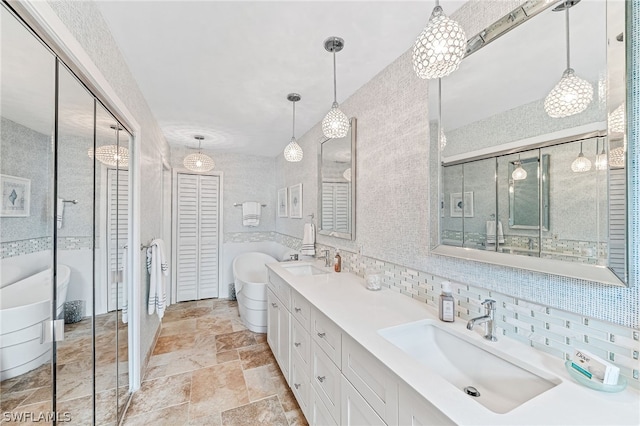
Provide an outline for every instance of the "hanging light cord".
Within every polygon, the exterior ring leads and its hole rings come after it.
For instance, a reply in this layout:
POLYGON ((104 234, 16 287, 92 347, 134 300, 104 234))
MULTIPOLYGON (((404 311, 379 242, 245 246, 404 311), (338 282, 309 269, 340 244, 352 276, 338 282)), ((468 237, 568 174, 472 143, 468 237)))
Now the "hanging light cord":
POLYGON ((296 102, 294 100, 293 105, 293 115, 292 132, 292 137, 295 138, 295 106, 296 102))
POLYGON ((570 42, 569 13, 569 9, 568 5, 564 4, 566 5, 565 13, 566 27, 566 45, 567 65, 567 69, 571 68, 570 67, 570 42))
POLYGON ((581 142, 580 147, 580 154, 583 154, 583 142, 581 142))
POLYGON ((333 64, 334 84, 334 103, 337 103, 337 89, 336 70, 336 61, 335 44, 335 40, 334 43, 334 48, 332 49, 333 57, 333 64))

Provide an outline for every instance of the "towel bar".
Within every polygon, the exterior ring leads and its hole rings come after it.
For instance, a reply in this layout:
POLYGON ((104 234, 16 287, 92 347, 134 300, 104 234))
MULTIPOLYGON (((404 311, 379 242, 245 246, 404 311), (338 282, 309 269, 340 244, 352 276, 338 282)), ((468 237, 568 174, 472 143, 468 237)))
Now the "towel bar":
POLYGON ((78 200, 62 200, 63 203, 68 203, 77 204, 78 202, 78 200))
MULTIPOLYGON (((234 203, 233 205, 236 207, 242 206, 243 203, 234 203)), ((262 207, 266 207, 268 205, 264 204, 261 204, 262 207)))

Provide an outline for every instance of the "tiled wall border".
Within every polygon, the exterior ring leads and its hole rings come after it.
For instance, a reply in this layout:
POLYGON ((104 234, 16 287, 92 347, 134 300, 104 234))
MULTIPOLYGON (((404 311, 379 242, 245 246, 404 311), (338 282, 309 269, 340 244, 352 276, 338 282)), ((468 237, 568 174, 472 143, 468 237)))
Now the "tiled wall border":
MULTIPOLYGON (((52 249, 52 237, 45 237, 0 243, 0 258, 2 259, 24 255, 52 249)), ((64 250, 90 250, 93 246, 93 237, 79 236, 81 237, 62 237, 58 238, 58 248, 64 250)))

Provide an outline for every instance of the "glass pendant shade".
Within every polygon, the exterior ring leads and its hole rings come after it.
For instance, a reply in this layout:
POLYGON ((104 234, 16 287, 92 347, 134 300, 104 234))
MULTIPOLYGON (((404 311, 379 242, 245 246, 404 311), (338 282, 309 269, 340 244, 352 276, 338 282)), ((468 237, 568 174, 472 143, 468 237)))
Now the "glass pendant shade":
POLYGON ((527 172, 522 166, 521 162, 519 160, 516 164, 517 166, 513 172, 512 171, 512 176, 513 180, 523 180, 527 178, 527 172))
POLYGON ((624 104, 622 104, 617 108, 609 115, 608 120, 608 129, 610 133, 624 133, 625 129, 625 109, 624 104))
POLYGON ((294 136, 290 143, 285 147, 284 152, 284 157, 286 161, 293 162, 300 162, 303 158, 303 150, 297 142, 294 136))
POLYGON ((192 171, 199 172, 206 172, 212 170, 215 166, 215 164, 211 157, 199 152, 197 153, 191 154, 185 157, 183 161, 184 166, 188 169, 192 171))
POLYGON ((338 104, 334 102, 330 111, 327 113, 322 122, 322 128, 324 136, 328 138, 341 138, 347 135, 349 128, 349 118, 338 108, 338 104))
POLYGON ((580 152, 577 158, 572 162, 571 167, 572 171, 577 173, 586 172, 591 170, 592 163, 589 159, 585 157, 582 151, 582 142, 580 152))
MULTIPOLYGON (((104 145, 97 148, 95 152, 95 156, 97 160, 106 165, 121 168, 128 168, 129 152, 126 147, 119 147, 116 145, 104 145)), ((88 149, 88 156, 93 159, 94 157, 94 149, 88 149)))
POLYGON ((602 151, 598 154, 596 156, 595 162, 595 166, 596 170, 600 170, 600 171, 608 169, 607 168, 608 163, 607 159, 607 155, 605 151, 604 143, 603 141, 602 151))
POLYGON ((447 17, 440 6, 436 5, 426 27, 415 41, 413 51, 413 67, 418 77, 425 79, 432 79, 444 77, 457 70, 466 52, 467 40, 465 32, 457 22, 447 17))
POLYGON ((352 179, 352 174, 351 176, 352 171, 351 168, 347 168, 343 173, 343 175, 344 179, 350 182, 352 179))
POLYGON ((625 167, 625 147, 618 147, 613 149, 609 153, 609 163, 612 168, 618 168, 625 167))
POLYGON ((555 118, 563 118, 583 112, 593 100, 593 88, 591 84, 585 80, 575 75, 574 70, 568 67, 563 74, 561 79, 546 97, 544 103, 545 110, 550 117, 555 118))
POLYGON ((201 143, 204 138, 203 136, 195 136, 194 139, 198 140, 198 152, 189 155, 184 158, 183 163, 184 167, 191 171, 200 172, 206 172, 212 170, 215 166, 213 159, 207 155, 200 152, 201 148, 201 143))

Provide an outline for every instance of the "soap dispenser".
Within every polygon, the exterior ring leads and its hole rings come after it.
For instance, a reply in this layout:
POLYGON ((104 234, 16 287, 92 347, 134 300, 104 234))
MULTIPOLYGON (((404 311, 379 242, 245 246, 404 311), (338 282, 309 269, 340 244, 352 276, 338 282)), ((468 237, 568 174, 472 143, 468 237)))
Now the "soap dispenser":
POLYGON ((336 254, 334 260, 334 271, 337 272, 341 272, 341 258, 340 254, 336 251, 336 254))
POLYGON ((443 281, 442 284, 442 292, 439 299, 439 320, 446 322, 454 322, 455 318, 455 301, 452 295, 451 284, 449 281, 443 281))

